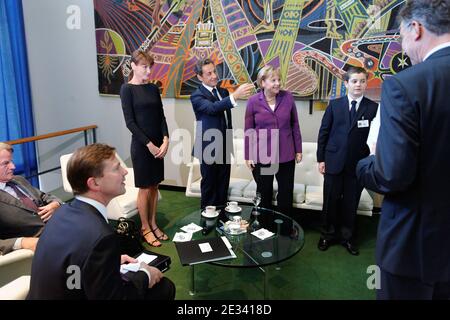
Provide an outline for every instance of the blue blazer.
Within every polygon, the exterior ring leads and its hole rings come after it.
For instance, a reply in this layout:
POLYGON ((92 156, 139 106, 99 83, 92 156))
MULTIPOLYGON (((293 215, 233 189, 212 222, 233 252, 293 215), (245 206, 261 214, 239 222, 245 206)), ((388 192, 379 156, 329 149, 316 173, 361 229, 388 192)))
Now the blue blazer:
POLYGON ((99 299, 103 300, 143 299, 148 286, 148 277, 142 270, 130 276, 130 281, 123 280, 120 273, 120 255, 118 238, 103 216, 92 206, 84 202, 75 199, 70 204, 66 204, 59 208, 48 222, 38 242, 32 265, 30 289, 28 299, 64 299, 99 299), (80 270, 81 289, 69 289, 66 282, 73 283, 69 278, 75 272, 68 272, 68 266, 78 266, 80 270))
POLYGON ((358 128, 357 123, 358 120, 369 120, 369 125, 377 113, 378 104, 364 96, 359 106, 353 123, 350 123, 349 114, 349 104, 348 97, 345 96, 334 100, 331 100, 324 114, 318 136, 317 162, 325 162, 325 170, 327 174, 339 174, 346 168, 352 172, 354 172, 357 162, 370 154, 370 150, 367 144, 367 139, 369 132, 370 126, 363 128, 358 128))
POLYGON ((378 265, 392 274, 419 279, 429 283, 450 281, 450 167, 448 163, 450 156, 450 105, 449 101, 450 77, 450 46, 433 53, 426 61, 405 70, 385 81, 382 88, 380 130, 377 142, 376 154, 358 162, 357 175, 360 181, 366 188, 385 194, 378 231, 376 254, 378 265))
MULTIPOLYGON (((232 125, 231 110, 233 107, 227 90, 217 86, 220 95, 222 100, 218 101, 211 92, 202 85, 200 85, 197 90, 193 92, 190 98, 196 118, 196 135, 192 155, 202 160, 202 155, 205 148, 210 144, 216 142, 219 146, 219 141, 215 142, 216 138, 214 136, 210 141, 204 138, 205 132, 209 129, 215 129, 219 130, 222 137, 220 145, 224 148, 220 150, 224 156, 227 150, 230 154, 232 151, 232 134, 231 130, 227 133, 227 129, 232 129, 232 125), (227 122, 225 118, 225 112, 228 120, 227 122)), ((212 153, 219 161, 224 159, 214 152, 212 153)))

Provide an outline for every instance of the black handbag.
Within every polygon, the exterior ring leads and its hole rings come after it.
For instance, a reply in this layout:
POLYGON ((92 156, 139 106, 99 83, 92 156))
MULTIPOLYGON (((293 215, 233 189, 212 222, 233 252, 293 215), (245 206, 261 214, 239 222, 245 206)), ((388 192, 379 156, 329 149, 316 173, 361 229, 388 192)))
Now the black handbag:
POLYGON ((119 237, 120 249, 121 254, 126 254, 132 257, 143 251, 143 247, 141 243, 141 235, 139 231, 136 226, 136 224, 133 220, 124 218, 119 218, 117 222, 116 231, 117 236, 119 237))

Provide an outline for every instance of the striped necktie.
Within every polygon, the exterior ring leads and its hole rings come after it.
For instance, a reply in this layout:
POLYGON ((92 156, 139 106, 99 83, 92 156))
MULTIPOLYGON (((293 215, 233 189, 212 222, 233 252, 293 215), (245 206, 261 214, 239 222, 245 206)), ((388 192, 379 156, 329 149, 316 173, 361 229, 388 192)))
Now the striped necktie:
POLYGON ((21 191, 15 183, 10 181, 11 182, 6 183, 6 185, 12 188, 15 192, 19 200, 27 207, 35 212, 39 211, 38 210, 38 207, 30 197, 29 197, 21 191))

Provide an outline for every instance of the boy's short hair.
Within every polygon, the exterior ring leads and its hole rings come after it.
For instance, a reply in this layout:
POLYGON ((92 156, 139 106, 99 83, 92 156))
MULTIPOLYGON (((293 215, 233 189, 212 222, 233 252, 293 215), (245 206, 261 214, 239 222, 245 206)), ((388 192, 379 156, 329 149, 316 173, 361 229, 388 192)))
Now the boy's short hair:
POLYGON ((351 66, 347 71, 345 75, 344 76, 344 81, 348 82, 352 74, 358 74, 362 73, 365 74, 367 80, 368 77, 368 73, 366 69, 362 67, 351 66))

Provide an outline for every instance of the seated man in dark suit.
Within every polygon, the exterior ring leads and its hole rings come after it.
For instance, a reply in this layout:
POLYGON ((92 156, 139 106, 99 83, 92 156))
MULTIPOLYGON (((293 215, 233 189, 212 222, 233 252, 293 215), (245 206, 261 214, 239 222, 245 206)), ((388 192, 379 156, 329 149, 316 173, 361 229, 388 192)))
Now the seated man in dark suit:
POLYGON ((116 157, 114 148, 103 144, 93 144, 78 149, 71 157, 67 165, 67 176, 75 196, 74 200, 58 209, 53 217, 47 224, 38 242, 32 265, 29 299, 111 299, 115 300, 132 299, 175 299, 175 285, 162 275, 161 271, 141 262, 138 272, 129 272, 121 277, 120 264, 138 261, 128 256, 120 254, 119 240, 113 229, 109 226, 106 213, 106 207, 112 198, 125 193, 125 176, 127 172, 120 164, 116 157))
POLYGON ((0 142, 0 256, 13 250, 24 249, 29 249, 34 250, 39 236, 45 224, 52 216, 56 208, 58 208, 62 202, 56 197, 41 191, 35 188, 23 177, 14 175, 15 166, 12 159, 13 155, 13 149, 10 145, 0 142))

